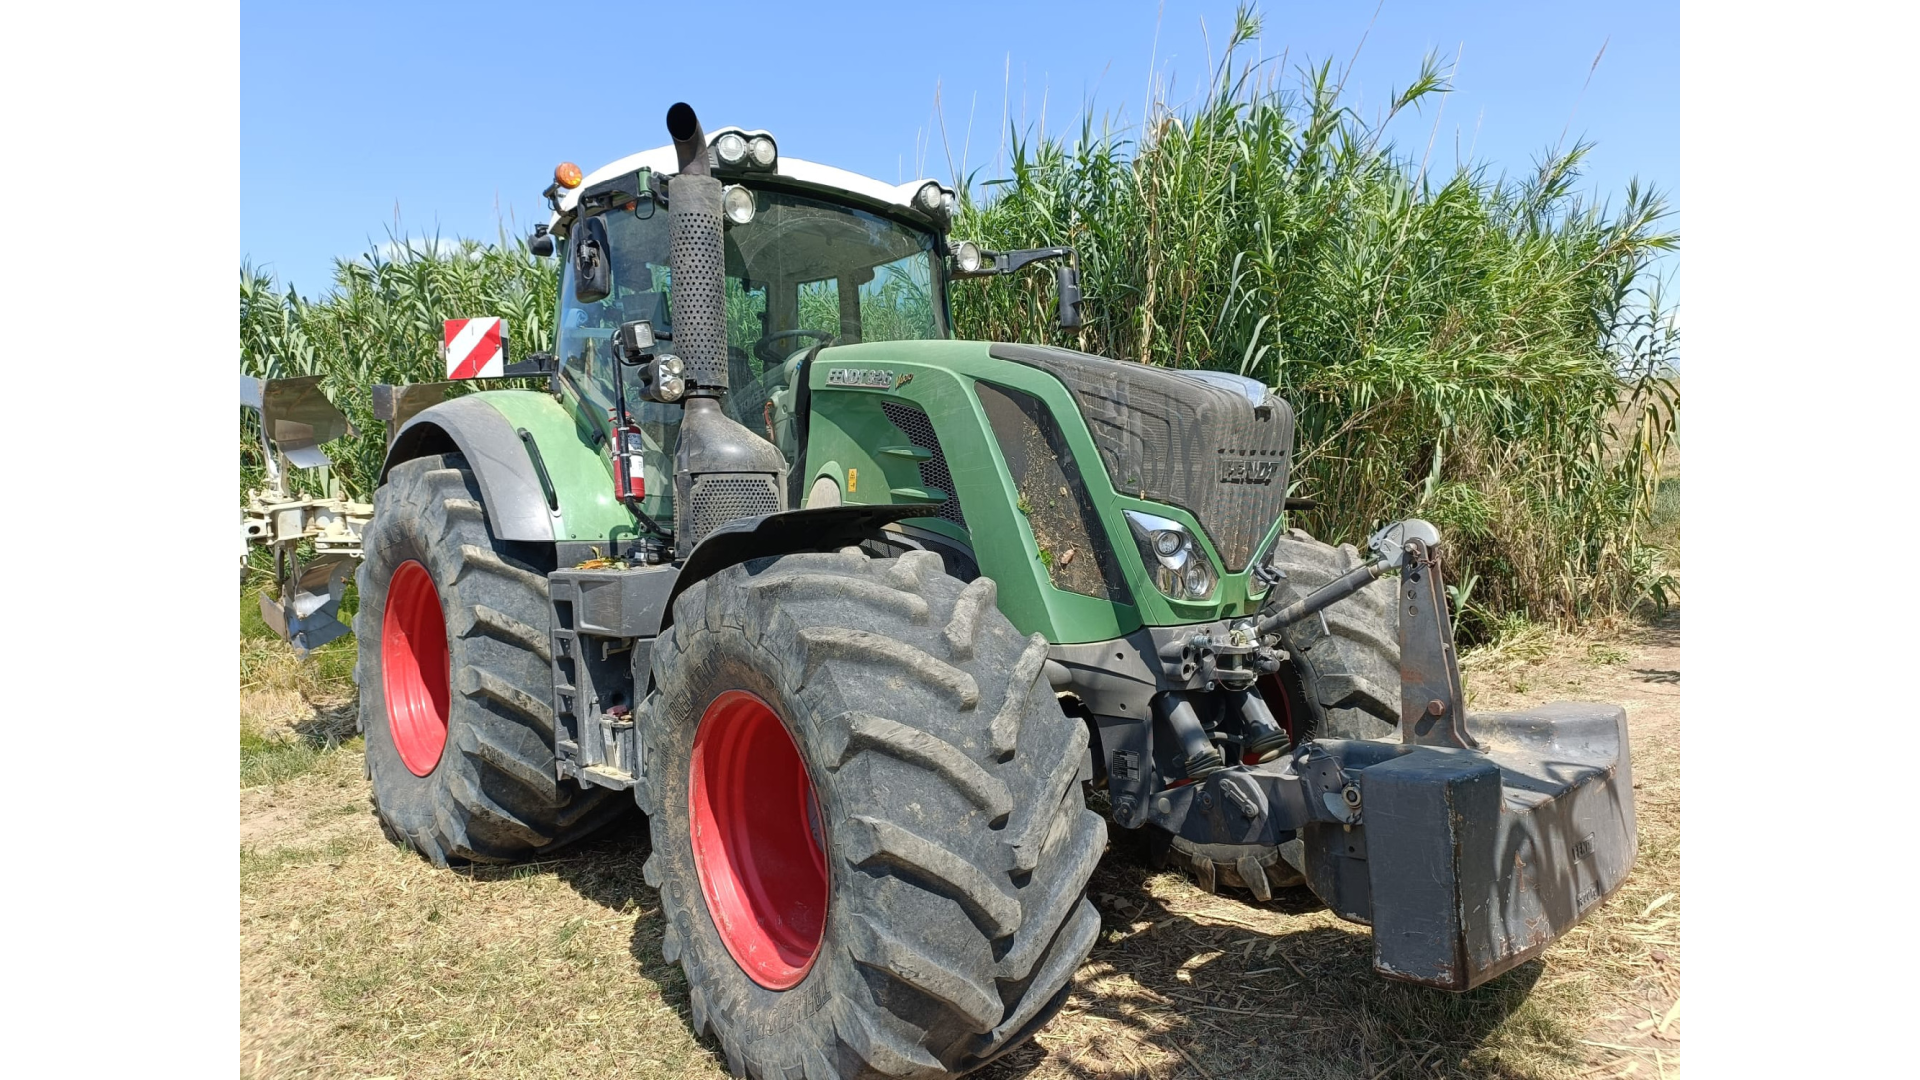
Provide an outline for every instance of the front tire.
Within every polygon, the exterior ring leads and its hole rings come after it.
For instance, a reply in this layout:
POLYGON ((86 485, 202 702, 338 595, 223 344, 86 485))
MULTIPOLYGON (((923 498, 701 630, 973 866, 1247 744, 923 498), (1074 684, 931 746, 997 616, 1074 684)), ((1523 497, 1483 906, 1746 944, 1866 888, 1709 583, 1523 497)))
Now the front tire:
POLYGON ((361 605, 353 621, 359 648, 355 675, 360 687, 360 716, 376 814, 390 838, 414 848, 436 864, 511 862, 582 837, 623 812, 624 801, 602 787, 585 790, 558 781, 555 770, 546 574, 553 566, 550 549, 495 539, 488 528, 477 481, 461 455, 448 453, 396 464, 376 495, 374 516, 363 534, 364 561, 356 573, 361 605))
POLYGON ((1045 639, 1022 639, 996 607, 988 578, 963 586, 928 551, 877 560, 852 547, 835 554, 795 554, 733 566, 687 589, 653 655, 657 686, 639 718, 648 762, 638 798, 651 820, 653 851, 644 870, 666 913, 662 952, 687 974, 694 1029, 717 1038, 733 1075, 819 1079, 947 1075, 977 1068, 1025 1040, 1058 1009, 1101 924, 1084 888, 1105 847, 1105 822, 1086 808, 1077 782, 1089 733, 1059 709, 1043 671, 1045 639))
MULTIPOLYGON (((1393 736, 1398 730, 1401 690, 1398 610, 1396 602, 1398 575, 1387 575, 1325 610, 1318 616, 1287 626, 1281 634, 1292 671, 1306 708, 1309 731, 1295 731, 1296 738, 1378 739, 1393 736)), ((1281 605, 1299 600, 1366 561, 1354 545, 1329 546, 1300 529, 1290 529, 1277 540, 1269 562, 1286 573, 1286 579, 1276 586, 1271 603, 1281 605)))

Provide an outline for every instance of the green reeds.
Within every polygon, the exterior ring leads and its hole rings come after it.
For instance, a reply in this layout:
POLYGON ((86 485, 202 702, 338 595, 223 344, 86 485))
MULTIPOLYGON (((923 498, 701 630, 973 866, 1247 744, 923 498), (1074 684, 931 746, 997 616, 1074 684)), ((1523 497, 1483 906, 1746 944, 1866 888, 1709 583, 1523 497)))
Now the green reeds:
POLYGON ((970 187, 956 233, 992 249, 1071 242, 1080 254, 1087 324, 1072 334, 1053 327, 1050 276, 962 283, 953 290, 956 321, 966 336, 1047 342, 1169 367, 1234 370, 1276 386, 1298 411, 1297 492, 1320 501, 1296 522, 1328 540, 1356 542, 1382 521, 1419 514, 1443 527, 1468 636, 1503 612, 1564 621, 1623 611, 1672 588, 1659 550, 1644 540, 1661 458, 1675 426, 1678 333, 1648 276, 1651 259, 1676 244, 1658 194, 1634 184, 1615 205, 1591 205, 1574 193, 1585 146, 1546 156, 1531 175, 1511 180, 1469 163, 1442 174, 1425 153, 1402 154, 1382 134, 1396 115, 1438 107, 1447 79, 1433 58, 1372 122, 1343 103, 1338 74, 1328 64, 1287 73, 1278 62, 1247 59, 1259 22, 1246 8, 1201 100, 1184 112, 1151 102, 1144 127, 1098 129, 1086 118, 1072 138, 1010 136, 1010 176, 970 187))

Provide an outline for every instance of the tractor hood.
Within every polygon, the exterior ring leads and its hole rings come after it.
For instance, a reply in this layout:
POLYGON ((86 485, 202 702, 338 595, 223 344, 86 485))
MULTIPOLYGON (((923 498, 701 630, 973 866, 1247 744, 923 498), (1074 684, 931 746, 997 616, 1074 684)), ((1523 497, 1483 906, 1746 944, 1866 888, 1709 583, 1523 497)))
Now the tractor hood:
POLYGON ((1224 373, 1176 371, 1049 347, 973 341, 870 341, 820 349, 796 371, 797 393, 769 402, 774 427, 788 410, 806 418, 791 440, 805 464, 796 471, 796 497, 823 489, 844 504, 920 503, 926 514, 901 522, 922 541, 950 543, 997 583, 998 606, 1023 634, 1041 633, 1054 643, 1108 641, 1146 627, 1188 626, 1250 616, 1259 610, 1268 586, 1251 572, 1282 525, 1295 420, 1289 406, 1255 381, 1224 373))
POLYGON ((989 350, 993 357, 1038 368, 1056 377, 1073 396, 1115 490, 1151 502, 1177 506, 1190 512, 1211 540, 1229 574, 1245 571, 1285 505, 1295 420, 1291 408, 1256 381, 1225 373, 1178 371, 1045 346, 994 343, 989 350))

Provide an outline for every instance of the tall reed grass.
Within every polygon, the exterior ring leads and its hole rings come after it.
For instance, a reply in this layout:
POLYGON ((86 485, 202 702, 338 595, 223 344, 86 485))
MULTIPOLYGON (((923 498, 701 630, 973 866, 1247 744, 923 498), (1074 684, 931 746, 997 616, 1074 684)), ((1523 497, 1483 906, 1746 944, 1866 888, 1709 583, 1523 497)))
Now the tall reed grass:
MULTIPOLYGON (((1295 521, 1330 541, 1357 541, 1380 522, 1417 513, 1446 532, 1456 607, 1469 639, 1513 617, 1569 621, 1622 611, 1668 594, 1674 582, 1647 531, 1662 460, 1676 431, 1678 332, 1650 271, 1654 258, 1677 244, 1658 193, 1634 183, 1617 200, 1594 205, 1577 194, 1585 144, 1544 155, 1532 171, 1514 178, 1472 162, 1444 172, 1385 136, 1393 120, 1438 104, 1448 78, 1431 57, 1380 117, 1368 120, 1344 100, 1339 73, 1328 63, 1296 70, 1246 56, 1260 24, 1245 8, 1201 98, 1186 109, 1151 101, 1143 125, 1095 127, 1090 117, 1069 137, 1012 132, 1009 176, 965 178, 957 235, 997 248, 1073 243, 1083 266, 1086 326, 1073 334, 1054 328, 1050 275, 959 283, 952 294, 956 327, 967 338, 1048 342, 1167 367, 1235 370, 1277 387, 1298 412, 1296 488, 1320 504, 1295 521)), ((367 498, 383 447, 367 396, 372 383, 437 379, 441 319, 485 312, 507 316, 519 355, 551 346, 555 268, 504 236, 493 246, 464 241, 337 262, 332 296, 309 301, 244 266, 241 276, 242 371, 257 375, 319 372, 359 432, 333 447, 343 488, 367 498)), ((259 464, 243 420, 243 482, 257 482, 259 464)))
MULTIPOLYGON (((505 317, 510 335, 509 355, 519 357, 553 348, 557 279, 554 261, 533 257, 524 242, 502 234, 496 243, 432 240, 409 245, 398 238, 355 259, 336 259, 331 293, 315 300, 278 287, 273 277, 243 264, 240 276, 241 373, 258 377, 320 374, 329 397, 347 414, 355 433, 326 447, 336 463, 332 475, 347 494, 370 500, 384 450, 383 426, 373 417, 370 387, 377 383, 401 384, 445 379, 440 350, 444 320, 483 314, 505 317)), ((242 487, 260 484, 263 473, 256 420, 249 410, 241 410, 242 487)), ((296 474, 295 483, 313 485, 316 477, 296 474)))
POLYGON ((1440 525, 1450 541, 1450 576, 1470 624, 1496 612, 1568 620, 1621 611, 1672 588, 1660 551, 1644 539, 1663 453, 1675 429, 1678 331, 1650 273, 1654 258, 1677 245, 1661 196, 1636 182, 1614 203, 1595 205, 1576 194, 1586 144, 1545 155, 1529 174, 1507 178, 1476 162, 1442 172, 1421 148, 1403 152, 1385 137, 1388 124, 1439 104, 1448 77, 1432 58, 1372 121, 1343 101, 1339 73, 1326 64, 1294 71, 1246 56, 1259 31, 1258 17, 1245 8, 1200 100, 1183 111, 1152 101, 1143 127, 1096 127, 1089 116, 1071 137, 1036 138, 1010 131, 1010 175, 969 186, 958 233, 993 248, 1073 243, 1082 262, 1087 321, 1078 333, 1053 329, 1050 277, 963 283, 954 292, 956 322, 973 337, 1040 340, 1157 365, 1234 370, 1276 386, 1298 412, 1298 492, 1320 502, 1298 522, 1330 541, 1357 541, 1381 522, 1416 513, 1440 525))

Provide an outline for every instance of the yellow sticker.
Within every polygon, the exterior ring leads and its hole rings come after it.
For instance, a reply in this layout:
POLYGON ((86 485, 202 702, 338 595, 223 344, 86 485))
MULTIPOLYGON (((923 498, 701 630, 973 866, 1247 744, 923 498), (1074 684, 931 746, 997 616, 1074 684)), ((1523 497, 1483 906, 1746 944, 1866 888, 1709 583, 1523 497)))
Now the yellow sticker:
POLYGON ((850 493, 857 490, 857 468, 849 468, 847 475, 848 477, 848 490, 850 493))

